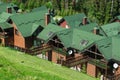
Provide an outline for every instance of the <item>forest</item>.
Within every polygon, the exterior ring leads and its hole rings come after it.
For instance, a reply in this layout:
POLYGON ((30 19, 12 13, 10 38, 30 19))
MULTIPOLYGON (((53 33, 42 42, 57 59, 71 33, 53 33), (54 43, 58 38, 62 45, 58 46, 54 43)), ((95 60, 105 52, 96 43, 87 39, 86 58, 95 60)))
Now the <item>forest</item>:
POLYGON ((78 13, 82 13, 83 12, 87 15, 90 20, 98 23, 101 25, 108 23, 116 16, 120 15, 120 0, 2 0, 0 1, 7 2, 11 2, 18 5, 23 11, 30 10, 37 7, 44 5, 46 5, 47 8, 54 9, 57 16, 58 15, 63 16, 63 17, 66 16, 78 13))

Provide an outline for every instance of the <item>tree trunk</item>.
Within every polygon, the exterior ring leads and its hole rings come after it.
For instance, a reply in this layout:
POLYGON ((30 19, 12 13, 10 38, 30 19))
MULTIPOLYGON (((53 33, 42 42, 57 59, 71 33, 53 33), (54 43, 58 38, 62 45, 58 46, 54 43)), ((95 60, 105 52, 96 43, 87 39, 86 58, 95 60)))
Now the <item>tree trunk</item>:
POLYGON ((72 5, 74 10, 76 6, 76 0, 72 0, 72 5))
POLYGON ((65 0, 65 9, 68 9, 68 0, 65 0))

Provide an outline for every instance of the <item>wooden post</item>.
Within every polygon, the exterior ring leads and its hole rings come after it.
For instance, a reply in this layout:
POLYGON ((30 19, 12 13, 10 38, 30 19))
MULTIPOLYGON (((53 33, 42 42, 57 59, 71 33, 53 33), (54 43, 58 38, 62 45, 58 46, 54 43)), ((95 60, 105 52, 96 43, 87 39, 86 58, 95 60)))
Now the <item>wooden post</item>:
POLYGON ((106 65, 105 76, 105 80, 107 80, 107 63, 106 61, 106 65))

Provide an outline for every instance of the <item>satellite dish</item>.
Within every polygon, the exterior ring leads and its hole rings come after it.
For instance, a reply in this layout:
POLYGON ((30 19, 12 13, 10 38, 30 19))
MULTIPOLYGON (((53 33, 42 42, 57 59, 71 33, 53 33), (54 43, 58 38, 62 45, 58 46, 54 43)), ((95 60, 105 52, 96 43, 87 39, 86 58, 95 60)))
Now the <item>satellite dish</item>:
POLYGON ((113 66, 116 70, 119 66, 117 63, 114 63, 113 66))
POLYGON ((73 50, 68 50, 68 54, 70 55, 73 54, 73 50))

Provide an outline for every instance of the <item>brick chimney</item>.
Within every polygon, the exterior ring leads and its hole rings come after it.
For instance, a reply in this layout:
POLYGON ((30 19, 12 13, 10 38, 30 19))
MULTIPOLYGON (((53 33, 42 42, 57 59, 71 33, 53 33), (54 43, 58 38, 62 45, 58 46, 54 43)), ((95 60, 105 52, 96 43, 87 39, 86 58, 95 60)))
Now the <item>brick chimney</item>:
POLYGON ((11 7, 7 7, 6 12, 8 13, 12 13, 12 8, 11 7))
POLYGON ((47 13, 45 15, 45 25, 47 25, 51 22, 50 19, 50 15, 51 14, 47 13))
POLYGON ((99 34, 99 29, 96 27, 94 27, 93 32, 95 34, 99 34))
POLYGON ((87 24, 87 17, 84 17, 82 21, 82 24, 85 25, 87 24))
POLYGON ((48 13, 50 14, 51 13, 51 9, 48 9, 48 13))

